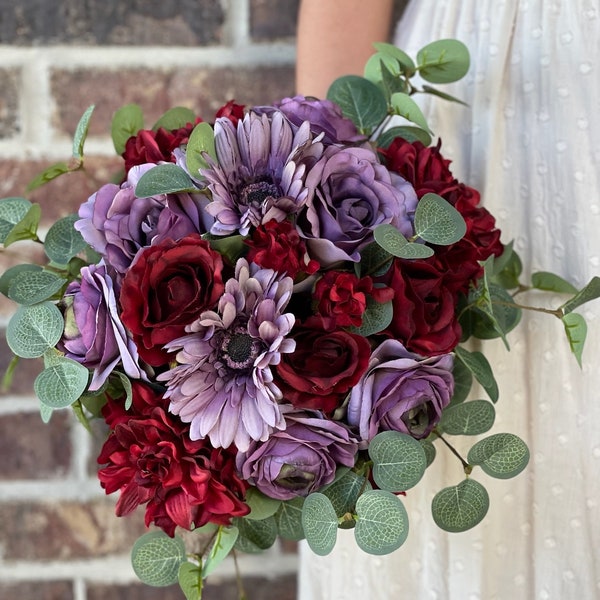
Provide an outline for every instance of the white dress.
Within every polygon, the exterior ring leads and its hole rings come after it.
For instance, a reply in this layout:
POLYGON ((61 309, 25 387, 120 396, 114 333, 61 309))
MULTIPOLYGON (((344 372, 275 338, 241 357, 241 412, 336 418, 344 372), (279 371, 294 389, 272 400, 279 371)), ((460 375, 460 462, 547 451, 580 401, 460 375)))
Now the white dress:
MULTIPOLYGON (((409 540, 392 555, 374 558, 356 548, 351 531, 339 531, 337 548, 327 557, 317 557, 302 543, 299 579, 299 600, 592 600, 600 598, 600 299, 581 308, 589 327, 582 371, 571 354, 559 320, 548 315, 528 314, 516 332, 510 335, 511 352, 506 352, 501 343, 485 342, 484 351, 492 364, 501 390, 493 433, 508 431, 521 436, 532 450, 528 469, 512 480, 494 480, 477 470, 472 475, 490 491, 491 507, 484 521, 475 529, 459 534, 446 534, 436 527, 430 514, 430 500, 439 489, 462 481, 462 466, 442 446, 438 447, 438 457, 421 482, 405 499, 410 519, 409 540)), ((441 88, 469 102, 469 108, 435 99, 423 103, 432 130, 443 139, 442 153, 453 160, 452 169, 456 176, 481 190, 484 203, 496 217, 505 243, 513 239, 527 271, 550 270, 580 286, 600 271, 600 9, 599 0, 412 0, 398 27, 396 44, 413 56, 424 44, 443 38, 458 38, 468 45, 471 55, 471 70, 463 81, 441 88)), ((455 436, 452 441, 465 453, 474 440, 455 436)), ((521 300, 539 301, 534 295, 521 300)), ((555 297, 556 307, 565 299, 555 297)))

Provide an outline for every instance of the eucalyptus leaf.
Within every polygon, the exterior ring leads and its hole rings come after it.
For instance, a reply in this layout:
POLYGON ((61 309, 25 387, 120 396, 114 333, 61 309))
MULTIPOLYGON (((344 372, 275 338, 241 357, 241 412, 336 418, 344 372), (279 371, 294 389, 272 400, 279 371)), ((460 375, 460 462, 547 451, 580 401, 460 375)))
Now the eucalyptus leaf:
POLYGON ((78 215, 72 214, 57 221, 52 225, 48 232, 44 241, 44 248, 47 256, 53 261, 58 264, 64 265, 68 264, 70 260, 85 249, 87 245, 80 232, 75 229, 74 225, 79 219, 78 215))
POLYGON ((178 577, 178 583, 186 599, 187 600, 201 600, 202 596, 203 582, 203 576, 202 567, 189 562, 184 562, 179 566, 178 577))
POLYGON ((34 382, 34 390, 41 402, 51 408, 56 409, 68 407, 80 397, 87 388, 89 376, 88 369, 79 363, 67 358, 62 358, 58 363, 43 370, 36 378, 34 382))
POLYGON ((529 462, 530 454, 527 445, 516 435, 508 433, 499 433, 486 438, 476 443, 470 450, 467 456, 468 464, 480 466, 486 474, 499 479, 506 479, 514 477, 523 471, 529 462))
POLYGON ((72 148, 72 154, 75 159, 79 160, 83 159, 84 144, 88 134, 90 120, 95 107, 94 105, 90 105, 85 111, 79 121, 75 131, 72 148))
POLYGON ((195 126, 188 140, 186 151, 186 165, 189 172, 193 177, 200 178, 200 169, 206 169, 208 164, 204 156, 205 153, 215 161, 217 160, 215 145, 214 131, 209 123, 203 122, 195 126))
POLYGON ((419 127, 405 125, 407 126, 396 126, 385 130, 377 139, 377 146, 386 150, 396 138, 401 138, 410 143, 417 141, 421 142, 425 146, 430 146, 432 139, 430 134, 425 130, 419 127))
POLYGON ((160 128, 170 131, 177 130, 195 122, 196 118, 195 112, 186 107, 180 106, 176 106, 166 111, 157 121, 152 128, 155 132, 160 128))
POLYGON ((15 279, 23 273, 34 273, 42 271, 42 267, 38 265, 23 263, 9 268, 4 272, 0 278, 0 293, 8 297, 10 286, 15 279))
POLYGON ((14 354, 23 358, 39 358, 49 349, 54 347, 60 339, 64 328, 64 320, 58 308, 50 302, 44 302, 30 306, 20 306, 10 320, 7 327, 6 334, 7 343, 14 354))
POLYGON ((405 507, 399 498, 390 492, 382 490, 372 490, 361 495, 356 505, 357 519, 355 530, 355 538, 358 546, 365 552, 375 555, 385 555, 397 550, 407 539, 409 528, 408 516, 405 507))
POLYGON ((472 528, 482 521, 489 508, 489 496, 485 488, 479 483, 471 479, 466 479, 457 485, 445 488, 436 494, 432 502, 432 515, 435 522, 441 529, 450 532, 462 532, 472 528))
POLYGON ((416 234, 425 241, 438 245, 450 245, 463 238, 466 232, 466 224, 461 214, 448 202, 440 196, 432 193, 426 193, 419 201, 416 208, 414 224, 416 234))
POLYGON ((505 336, 517 326, 521 319, 523 310, 515 306, 513 298, 508 294, 504 288, 494 284, 490 284, 488 290, 489 305, 485 306, 489 311, 485 311, 481 318, 475 318, 472 328, 472 335, 480 339, 493 339, 497 337, 502 337, 508 349, 508 343, 505 336))
POLYGON ((130 379, 123 373, 116 370, 112 372, 114 373, 118 378, 123 390, 125 394, 125 409, 128 410, 131 408, 133 401, 133 397, 132 384, 130 379))
POLYGON ((272 516, 262 520, 252 520, 245 518, 236 518, 232 520, 232 524, 239 529, 239 535, 235 543, 235 548, 243 552, 250 553, 258 553, 272 546, 276 540, 277 534, 277 526, 274 518, 272 516))
POLYGON ((186 561, 186 550, 182 539, 178 536, 170 537, 162 531, 154 531, 142 535, 134 544, 131 555, 131 560, 134 571, 140 580, 147 585, 158 587, 165 587, 177 583, 180 566, 186 561))
POLYGON ((495 410, 493 405, 485 400, 474 400, 471 401, 446 407, 443 412, 439 425, 444 432, 453 435, 478 435, 487 432, 493 425, 495 418, 495 410))
POLYGON ((327 92, 327 99, 338 104, 346 117, 353 121, 359 131, 367 135, 381 124, 387 115, 387 103, 383 93, 376 84, 362 77, 354 75, 348 75, 335 80, 327 92))
POLYGON ((274 516, 276 523, 279 536, 285 539, 297 541, 304 539, 304 532, 302 524, 302 512, 304 501, 304 497, 297 497, 281 503, 277 512, 274 516))
POLYGON ((136 104, 128 104, 118 109, 114 114, 111 125, 111 135, 114 147, 118 155, 122 155, 124 153, 127 140, 138 133, 144 126, 144 119, 142 109, 136 104))
POLYGON ((578 290, 569 282, 554 273, 548 272, 536 272, 531 275, 531 283, 533 287, 537 289, 559 293, 577 294, 578 290))
POLYGON ((448 101, 460 104, 464 106, 468 107, 468 104, 458 98, 427 85, 423 85, 423 91, 428 94, 430 94, 445 100, 448 101))
POLYGON ((449 83, 460 80, 468 72, 470 64, 470 60, 468 48, 462 42, 453 39, 437 40, 429 44, 422 48, 417 54, 417 63, 420 76, 425 80, 431 83, 449 83))
POLYGON ((0 243, 3 243, 8 235, 15 226, 17 224, 24 219, 32 205, 30 201, 24 198, 18 197, 5 198, 0 200, 0 243))
POLYGON ((335 545, 337 538, 338 519, 334 508, 330 500, 324 494, 316 492, 308 495, 304 502, 302 513, 302 523, 307 543, 313 552, 318 555, 324 556, 330 553, 335 545))
POLYGON ((580 306, 588 302, 600 297, 600 277, 595 276, 589 281, 587 285, 572 298, 560 307, 564 314, 568 314, 580 306))
POLYGON ((52 408, 41 403, 39 407, 40 411, 40 415, 41 419, 44 424, 48 424, 51 418, 54 411, 52 408))
POLYGON ((397 92, 390 97, 390 104, 394 113, 417 125, 425 131, 430 132, 427 122, 418 104, 406 93, 397 92))
POLYGON ((497 402, 499 395, 498 387, 491 368, 488 361, 482 353, 477 351, 470 352, 458 345, 455 349, 456 356, 471 372, 475 378, 482 386, 486 391, 493 402, 497 402))
POLYGON ((378 54, 392 59, 401 65, 405 74, 410 77, 415 73, 416 66, 413 60, 409 55, 399 48, 392 44, 383 42, 375 42, 373 45, 377 51, 378 54))
POLYGON ((420 439, 419 441, 425 453, 426 459, 426 464, 428 468, 431 465, 435 459, 436 455, 436 449, 433 443, 427 439, 420 439))
POLYGON ((27 186, 27 191, 32 191, 53 180, 62 175, 67 173, 71 170, 68 164, 64 162, 59 162, 50 166, 32 180, 31 180, 27 186))
POLYGON ((187 173, 180 167, 172 163, 162 163, 145 172, 139 180, 136 186, 135 193, 138 198, 142 198, 172 193, 185 192, 193 192, 198 191, 187 173))
POLYGON ((372 489, 372 486, 364 476, 358 474, 353 471, 348 471, 343 477, 335 482, 324 490, 323 494, 328 497, 331 502, 338 517, 342 517, 347 513, 353 513, 355 510, 356 503, 360 495, 363 491, 372 489))
POLYGON ((583 316, 577 313, 568 313, 562 317, 562 320, 569 343, 571 349, 580 367, 582 366, 582 355, 587 334, 587 324, 583 316))
POLYGON ((391 254, 385 250, 377 242, 372 242, 361 250, 361 258, 359 263, 355 263, 355 272, 358 277, 364 277, 370 275, 375 277, 383 275, 388 271, 392 264, 393 258, 391 254))
POLYGON ((202 576, 205 578, 212 573, 215 569, 229 554, 235 545, 239 535, 239 529, 234 526, 225 528, 221 526, 216 536, 213 544, 205 562, 202 576))
POLYGON ((277 512, 281 504, 281 500, 275 499, 267 496, 256 488, 252 487, 246 493, 246 502, 252 511, 246 516, 247 519, 256 520, 262 520, 272 516, 277 512))
POLYGON ((520 287, 519 278, 522 272, 522 263, 518 255, 513 248, 513 242, 505 246, 503 254, 494 260, 494 271, 492 277, 492 281, 506 289, 514 289, 520 287))
POLYGON ((423 244, 413 243, 409 242, 396 227, 390 224, 384 224, 377 226, 374 230, 374 239, 383 249, 394 256, 401 258, 410 259, 427 258, 433 255, 433 250, 429 247, 423 244))
POLYGON ((5 247, 7 247, 13 243, 25 240, 33 240, 37 239, 37 231, 41 216, 41 208, 39 204, 33 203, 29 208, 23 219, 16 224, 5 237, 3 241, 5 247))
POLYGON ((373 462, 373 479, 379 488, 393 492, 405 491, 415 486, 421 479, 427 467, 427 460, 422 446, 418 441, 409 435, 395 431, 384 431, 376 435, 371 441, 368 449, 369 455, 373 462))
POLYGON ((392 320, 393 316, 393 308, 392 301, 381 303, 376 302, 370 295, 367 299, 367 305, 365 311, 362 316, 362 322, 360 326, 350 327, 351 331, 364 337, 368 337, 384 330, 388 327, 392 320))
POLYGON ((458 404, 464 401, 468 396, 472 387, 473 379, 472 373, 461 360, 455 360, 453 367, 454 389, 453 395, 451 399, 451 405, 458 404))
POLYGON ((19 304, 26 305, 31 305, 41 302, 50 298, 60 290, 61 290, 68 280, 49 271, 39 270, 26 270, 18 273, 11 281, 8 292, 8 297, 19 304))

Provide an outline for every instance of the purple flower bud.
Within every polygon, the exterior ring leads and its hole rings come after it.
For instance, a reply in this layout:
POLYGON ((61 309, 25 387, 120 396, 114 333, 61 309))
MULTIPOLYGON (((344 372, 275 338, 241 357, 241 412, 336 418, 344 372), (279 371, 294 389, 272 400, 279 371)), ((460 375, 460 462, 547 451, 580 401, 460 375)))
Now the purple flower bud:
POLYGON ((378 433, 385 430, 393 430, 408 434, 418 439, 427 437, 440 419, 443 408, 449 404, 454 389, 453 366, 453 355, 447 354, 426 358, 410 352, 397 340, 385 340, 372 354, 369 366, 361 380, 352 390, 348 406, 347 420, 352 425, 358 427, 363 447, 378 433))

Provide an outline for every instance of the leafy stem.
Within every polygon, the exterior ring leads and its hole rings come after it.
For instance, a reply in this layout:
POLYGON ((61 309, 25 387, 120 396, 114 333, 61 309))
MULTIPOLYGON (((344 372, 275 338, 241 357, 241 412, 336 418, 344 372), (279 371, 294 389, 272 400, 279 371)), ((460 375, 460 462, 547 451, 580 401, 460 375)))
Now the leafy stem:
POLYGON ((469 476, 472 471, 473 467, 465 461, 455 448, 448 442, 436 428, 434 428, 433 432, 449 449, 460 461, 463 467, 465 474, 469 476))

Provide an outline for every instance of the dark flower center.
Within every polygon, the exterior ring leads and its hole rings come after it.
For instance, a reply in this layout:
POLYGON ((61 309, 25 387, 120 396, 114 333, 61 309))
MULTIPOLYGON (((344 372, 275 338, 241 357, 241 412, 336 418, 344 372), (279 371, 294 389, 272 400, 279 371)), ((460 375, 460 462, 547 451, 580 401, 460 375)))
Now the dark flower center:
POLYGON ((285 463, 282 467, 280 472, 276 480, 277 484, 287 489, 294 490, 301 490, 306 488, 312 484, 315 479, 315 475, 309 472, 300 470, 297 466, 285 463))
POLYGON ((271 198, 277 198, 281 195, 278 187, 270 181, 258 181, 245 186, 241 194, 241 199, 243 204, 257 208, 262 207, 265 201, 271 198))
POLYGON ((221 349, 221 356, 226 365, 232 369, 241 370, 249 368, 254 364, 254 361, 263 349, 263 345, 261 340, 254 338, 247 333, 247 329, 242 326, 238 326, 226 332, 222 340, 221 349))
POLYGON ((411 433, 414 435, 422 435, 430 424, 428 407, 425 403, 410 410, 403 415, 402 419, 411 433))

